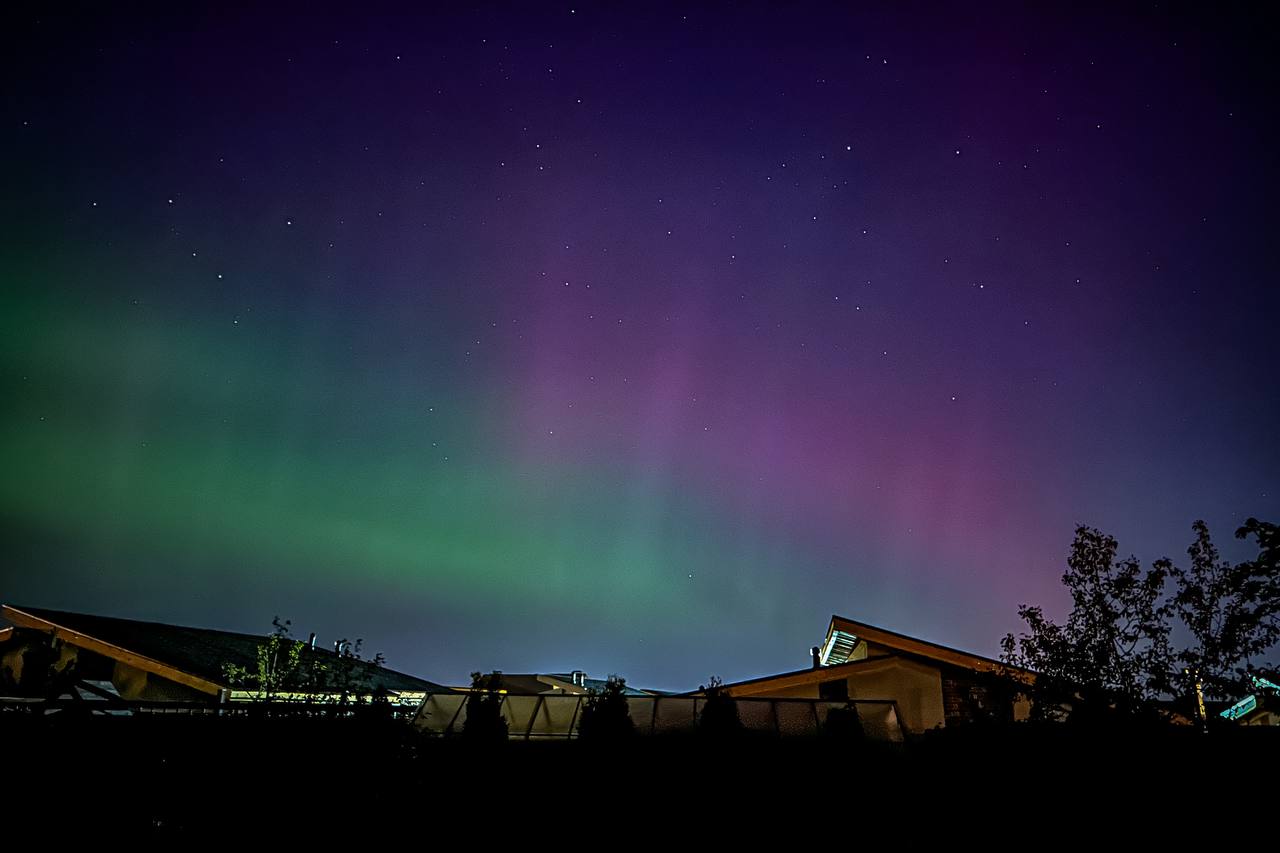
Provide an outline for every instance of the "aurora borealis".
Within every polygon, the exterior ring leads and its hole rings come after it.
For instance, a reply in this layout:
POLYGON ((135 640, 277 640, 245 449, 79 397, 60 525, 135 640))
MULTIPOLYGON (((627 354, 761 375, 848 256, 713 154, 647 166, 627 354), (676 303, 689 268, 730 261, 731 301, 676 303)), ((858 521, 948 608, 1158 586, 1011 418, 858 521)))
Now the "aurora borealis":
POLYGON ((673 689, 803 667, 831 612, 989 655, 1025 601, 1061 608, 1060 574, 1075 525, 1096 525, 1143 559, 1183 556, 1193 519, 1204 518, 1227 554, 1245 517, 1280 518, 1275 259, 1275 69, 1250 13, 1158 6, 1119 12, 1068 6, 537 4, 233 12, 211 4, 201 11, 140 7, 21 12, 6 29, 0 326, 2 602, 265 633, 276 613, 324 639, 360 636, 399 670, 454 684, 473 670, 618 672, 636 684, 673 689))

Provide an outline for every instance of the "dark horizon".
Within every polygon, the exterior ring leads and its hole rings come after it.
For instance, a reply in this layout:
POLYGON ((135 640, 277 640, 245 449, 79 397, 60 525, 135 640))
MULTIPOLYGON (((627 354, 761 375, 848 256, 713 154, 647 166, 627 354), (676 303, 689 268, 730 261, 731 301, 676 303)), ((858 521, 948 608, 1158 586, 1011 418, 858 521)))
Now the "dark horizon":
POLYGON ((3 210, 0 375, 4 396, 0 529, 6 542, 0 602, 266 635, 278 614, 301 636, 361 638, 394 669, 455 685, 474 671, 619 673, 636 685, 668 689, 802 668, 832 612, 989 657, 1028 601, 1058 616, 1068 604, 1059 579, 1078 523, 1115 535, 1122 555, 1182 560, 1202 517, 1228 559, 1252 556, 1231 534, 1249 517, 1280 521, 1275 258, 1275 71, 1260 10, 1175 4, 1143 9, 1005 4, 972 9, 926 4, 591 8, 567 3, 434 10, 372 5, 358 12, 90 7, 12 13, 2 116, 10 175, 3 210))

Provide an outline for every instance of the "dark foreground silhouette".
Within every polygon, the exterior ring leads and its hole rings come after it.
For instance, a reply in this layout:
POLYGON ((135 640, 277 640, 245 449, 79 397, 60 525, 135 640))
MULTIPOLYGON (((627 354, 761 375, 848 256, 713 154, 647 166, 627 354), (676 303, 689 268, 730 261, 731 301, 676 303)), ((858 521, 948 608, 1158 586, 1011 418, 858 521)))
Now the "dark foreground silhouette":
POLYGON ((426 738, 404 721, 373 713, 347 718, 268 718, 171 715, 105 716, 0 714, 4 770, 5 838, 51 839, 100 828, 132 837, 217 838, 250 834, 257 840, 405 839, 480 819, 489 831, 534 820, 608 822, 642 833, 676 831, 676 820, 718 821, 726 831, 794 818, 929 810, 965 804, 1006 811, 1018 803, 1079 818, 1099 809, 1136 809, 1145 801, 1167 810, 1193 796, 1201 813, 1214 797, 1238 809, 1252 794, 1273 789, 1280 755, 1280 729, 1223 728, 1206 734, 1188 727, 1087 730, 1063 726, 976 726, 937 732, 901 745, 872 743, 851 735, 780 740, 750 736, 624 738, 591 742, 478 742, 471 738, 426 738))

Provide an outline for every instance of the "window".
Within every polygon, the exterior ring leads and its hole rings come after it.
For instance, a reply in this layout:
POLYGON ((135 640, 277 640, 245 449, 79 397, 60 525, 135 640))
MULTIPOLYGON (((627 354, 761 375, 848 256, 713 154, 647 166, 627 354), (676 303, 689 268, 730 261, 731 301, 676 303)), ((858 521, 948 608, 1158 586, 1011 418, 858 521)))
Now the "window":
POLYGON ((819 683, 819 695, 821 699, 832 701, 847 701, 849 697, 848 692, 848 683, 846 679, 826 681, 819 683))

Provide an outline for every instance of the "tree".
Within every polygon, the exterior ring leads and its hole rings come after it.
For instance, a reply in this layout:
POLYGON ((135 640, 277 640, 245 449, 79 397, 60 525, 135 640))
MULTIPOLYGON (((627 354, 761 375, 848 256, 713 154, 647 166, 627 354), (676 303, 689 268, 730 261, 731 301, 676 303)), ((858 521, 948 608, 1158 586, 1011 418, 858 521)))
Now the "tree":
POLYGON ((743 728, 736 701, 732 695, 724 688, 722 680, 715 676, 711 676, 709 686, 701 688, 705 696, 698 722, 698 733, 706 737, 719 738, 732 737, 742 733, 743 728))
POLYGON ((1268 669, 1258 661, 1280 642, 1280 528, 1250 517, 1236 532, 1237 539, 1255 538, 1260 552, 1255 559, 1233 565, 1221 559, 1203 520, 1192 524, 1196 539, 1188 549, 1190 565, 1182 569, 1167 559, 1156 560, 1145 574, 1134 557, 1116 562, 1116 540, 1089 527, 1078 527, 1063 581, 1072 595, 1072 610, 1065 624, 1059 625, 1046 618, 1040 608, 1024 605, 1018 611, 1030 630, 1016 638, 1011 633, 1002 640, 1003 661, 1037 673, 1030 691, 1036 716, 1054 718, 1066 707, 1073 719, 1152 712, 1158 700, 1173 696, 1189 698, 1194 680, 1211 698, 1234 699, 1253 688, 1253 676, 1268 669), (1175 617, 1192 642, 1175 653, 1169 638, 1175 617), (1166 594, 1166 580, 1173 579, 1173 594, 1166 594), (1178 670, 1190 676, 1179 684, 1178 670))
POLYGON ((615 741, 624 739, 636 733, 630 714, 625 689, 625 679, 610 674, 603 689, 589 689, 578 723, 579 737, 586 741, 615 741))
POLYGON ((1170 570, 1166 562, 1159 562, 1144 573, 1135 557, 1117 561, 1117 540, 1090 527, 1078 526, 1063 581, 1072 596, 1072 610, 1062 626, 1045 617, 1041 608, 1024 605, 1017 611, 1030 630, 1016 638, 1010 633, 1001 641, 1004 662, 1038 673, 1031 690, 1036 716, 1053 719, 1069 707, 1071 719, 1082 720, 1115 714, 1129 715, 1151 711, 1153 700, 1169 691, 1172 664, 1167 605, 1162 602, 1165 580, 1170 570))
POLYGON ((334 657, 308 650, 305 642, 291 638, 291 620, 281 621, 277 615, 272 621, 273 630, 257 648, 254 671, 237 664, 225 663, 222 668, 224 677, 230 686, 253 690, 256 700, 273 701, 285 694, 306 694, 308 701, 321 701, 341 707, 353 699, 361 704, 372 691, 371 675, 373 670, 384 665, 386 658, 379 652, 366 662, 360 653, 364 640, 358 639, 353 643, 344 638, 336 643, 334 657))
POLYGON ((464 739, 475 742, 505 742, 508 735, 508 723, 502 714, 503 693, 501 673, 495 672, 486 677, 479 672, 473 672, 471 692, 466 701, 466 717, 464 721, 462 732, 464 739))
POLYGON ((343 638, 335 643, 335 659, 328 663, 316 661, 311 665, 314 671, 311 682, 317 690, 327 693, 340 704, 350 700, 363 701, 364 697, 374 692, 371 675, 373 670, 385 665, 385 657, 380 651, 366 662, 362 656, 363 638, 358 638, 353 642, 343 638))
POLYGON ((1171 567, 1176 584, 1172 607, 1193 638, 1192 644, 1177 655, 1186 670, 1201 682, 1205 693, 1212 698, 1233 699, 1252 691, 1252 676, 1259 672, 1254 660, 1269 651, 1280 639, 1280 527, 1250 517, 1236 532, 1237 539, 1255 538, 1259 548, 1258 558, 1233 565, 1221 560, 1204 521, 1197 520, 1192 526, 1197 538, 1188 549, 1190 564, 1187 568, 1171 567))
POLYGON ((251 673, 246 667, 229 663, 223 664, 223 676, 231 686, 251 688, 255 690, 255 698, 264 701, 271 701, 281 693, 299 686, 303 642, 291 638, 291 622, 287 620, 281 622, 277 615, 272 621, 273 631, 257 649, 256 658, 256 671, 251 673))

